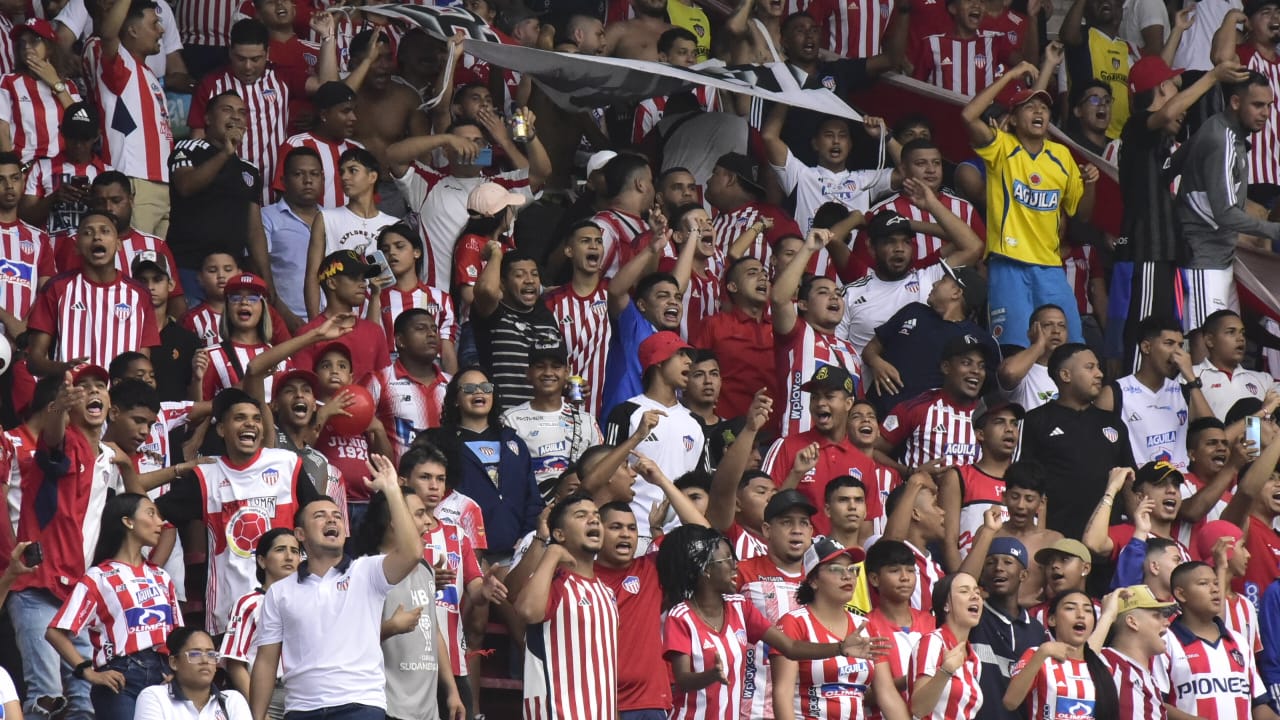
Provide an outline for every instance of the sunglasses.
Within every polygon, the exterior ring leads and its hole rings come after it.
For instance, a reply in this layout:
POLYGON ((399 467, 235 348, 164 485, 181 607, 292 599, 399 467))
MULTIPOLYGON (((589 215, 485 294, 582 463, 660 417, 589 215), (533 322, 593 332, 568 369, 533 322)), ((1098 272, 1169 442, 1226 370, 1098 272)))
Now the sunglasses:
POLYGON ((495 387, 493 383, 489 382, 483 382, 481 383, 466 383, 459 386, 461 393, 469 395, 478 393, 487 394, 492 394, 495 387))

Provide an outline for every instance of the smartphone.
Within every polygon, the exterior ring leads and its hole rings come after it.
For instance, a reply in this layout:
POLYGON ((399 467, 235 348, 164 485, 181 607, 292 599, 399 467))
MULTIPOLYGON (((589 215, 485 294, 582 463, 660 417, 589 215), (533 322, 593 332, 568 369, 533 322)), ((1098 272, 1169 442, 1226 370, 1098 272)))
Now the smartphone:
POLYGON ((493 162, 493 152, 492 147, 486 146, 478 152, 475 159, 472 164, 481 167, 489 167, 493 162))
POLYGON ((33 568, 43 563, 43 553, 41 544, 38 542, 33 542, 24 549, 22 556, 22 562, 25 566, 33 568))
POLYGON ((376 266, 379 270, 379 275, 371 280, 375 285, 380 288, 388 287, 394 284, 396 279, 383 252, 379 250, 374 250, 365 257, 368 264, 376 266))
POLYGON ((1246 441, 1254 443, 1254 448, 1260 450, 1261 448, 1261 418, 1254 416, 1246 416, 1245 437, 1246 441))
POLYGON ((71 184, 81 187, 87 188, 90 184, 90 179, 84 175, 76 175, 71 178, 71 184))

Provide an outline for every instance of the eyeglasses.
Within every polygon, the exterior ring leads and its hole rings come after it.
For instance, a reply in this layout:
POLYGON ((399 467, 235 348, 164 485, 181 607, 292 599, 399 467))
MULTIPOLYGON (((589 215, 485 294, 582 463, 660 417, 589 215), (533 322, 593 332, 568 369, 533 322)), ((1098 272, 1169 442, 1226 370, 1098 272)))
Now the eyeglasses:
POLYGON ((1094 95, 1090 95, 1083 98, 1081 102, 1096 106, 1109 106, 1113 104, 1114 99, 1110 96, 1094 95))
POLYGON ((718 559, 712 559, 707 561, 707 566, 720 563, 728 563, 728 567, 732 568, 736 568, 738 563, 737 559, 731 556, 730 557, 718 559))
POLYGON ((260 294, 235 294, 228 297, 228 301, 233 304, 256 304, 263 300, 263 296, 260 294))
POLYGON ((222 655, 217 651, 188 650, 181 654, 192 664, 211 663, 217 663, 222 655))
POLYGON ((460 391, 464 394, 470 395, 479 393, 486 394, 492 394, 494 390, 494 384, 490 382, 484 382, 480 383, 467 383, 460 385, 460 391))
POLYGON ((845 577, 855 577, 857 574, 857 567, 852 565, 827 565, 822 568, 822 571, 832 576, 845 577))

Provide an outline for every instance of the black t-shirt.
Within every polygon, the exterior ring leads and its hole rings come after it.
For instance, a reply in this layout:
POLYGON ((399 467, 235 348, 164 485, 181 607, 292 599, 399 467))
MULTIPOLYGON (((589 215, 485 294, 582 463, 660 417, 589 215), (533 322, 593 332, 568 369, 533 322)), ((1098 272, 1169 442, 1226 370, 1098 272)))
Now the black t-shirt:
POLYGON ((198 336, 171 319, 160 332, 161 344, 151 350, 151 360, 154 370, 158 394, 162 401, 183 401, 188 395, 188 390, 192 377, 192 360, 197 350, 204 345, 198 336))
MULTIPOLYGON (((167 241, 180 268, 196 269, 206 254, 214 251, 225 252, 239 258, 245 254, 250 206, 257 208, 261 200, 262 176, 258 168, 236 156, 226 161, 210 185, 198 192, 186 197, 180 196, 174 184, 170 185, 171 210, 167 241)), ((198 167, 223 152, 204 139, 179 141, 170 156, 169 166, 171 177, 179 169, 198 167)))
POLYGON ((563 343, 558 324, 548 308, 540 300, 527 311, 518 311, 501 302, 495 311, 485 318, 473 314, 472 322, 475 330, 476 344, 481 360, 499 391, 496 400, 502 411, 533 399, 532 388, 527 378, 529 348, 550 346, 563 343))
POLYGON ((1174 149, 1174 138, 1162 130, 1149 130, 1148 123, 1152 112, 1144 108, 1131 108, 1131 114, 1122 131, 1118 167, 1123 210, 1122 230, 1116 244, 1115 257, 1120 261, 1181 263, 1186 255, 1174 214, 1174 200, 1166 170, 1174 149))
POLYGON ((1132 467, 1134 463, 1126 426, 1116 414, 1091 406, 1081 411, 1070 409, 1055 400, 1028 412, 1022 424, 1019 460, 1037 462, 1045 471, 1048 506, 1047 526, 1069 538, 1081 537, 1088 520, 1105 491, 1110 471, 1116 467, 1132 467))

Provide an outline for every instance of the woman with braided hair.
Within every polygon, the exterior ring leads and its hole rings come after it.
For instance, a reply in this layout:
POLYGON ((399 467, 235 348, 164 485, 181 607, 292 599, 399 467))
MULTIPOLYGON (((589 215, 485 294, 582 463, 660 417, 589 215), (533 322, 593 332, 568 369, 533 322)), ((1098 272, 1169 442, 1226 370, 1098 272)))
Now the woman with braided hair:
POLYGON ((711 720, 737 720, 743 684, 766 680, 747 677, 746 650, 762 640, 792 660, 818 660, 842 655, 877 660, 887 654, 888 641, 851 633, 838 643, 813 643, 790 638, 771 624, 736 589, 737 562, 727 537, 714 529, 684 524, 667 535, 657 557, 657 570, 668 612, 664 627, 664 656, 670 664, 674 681, 672 720, 701 717, 711 720))

